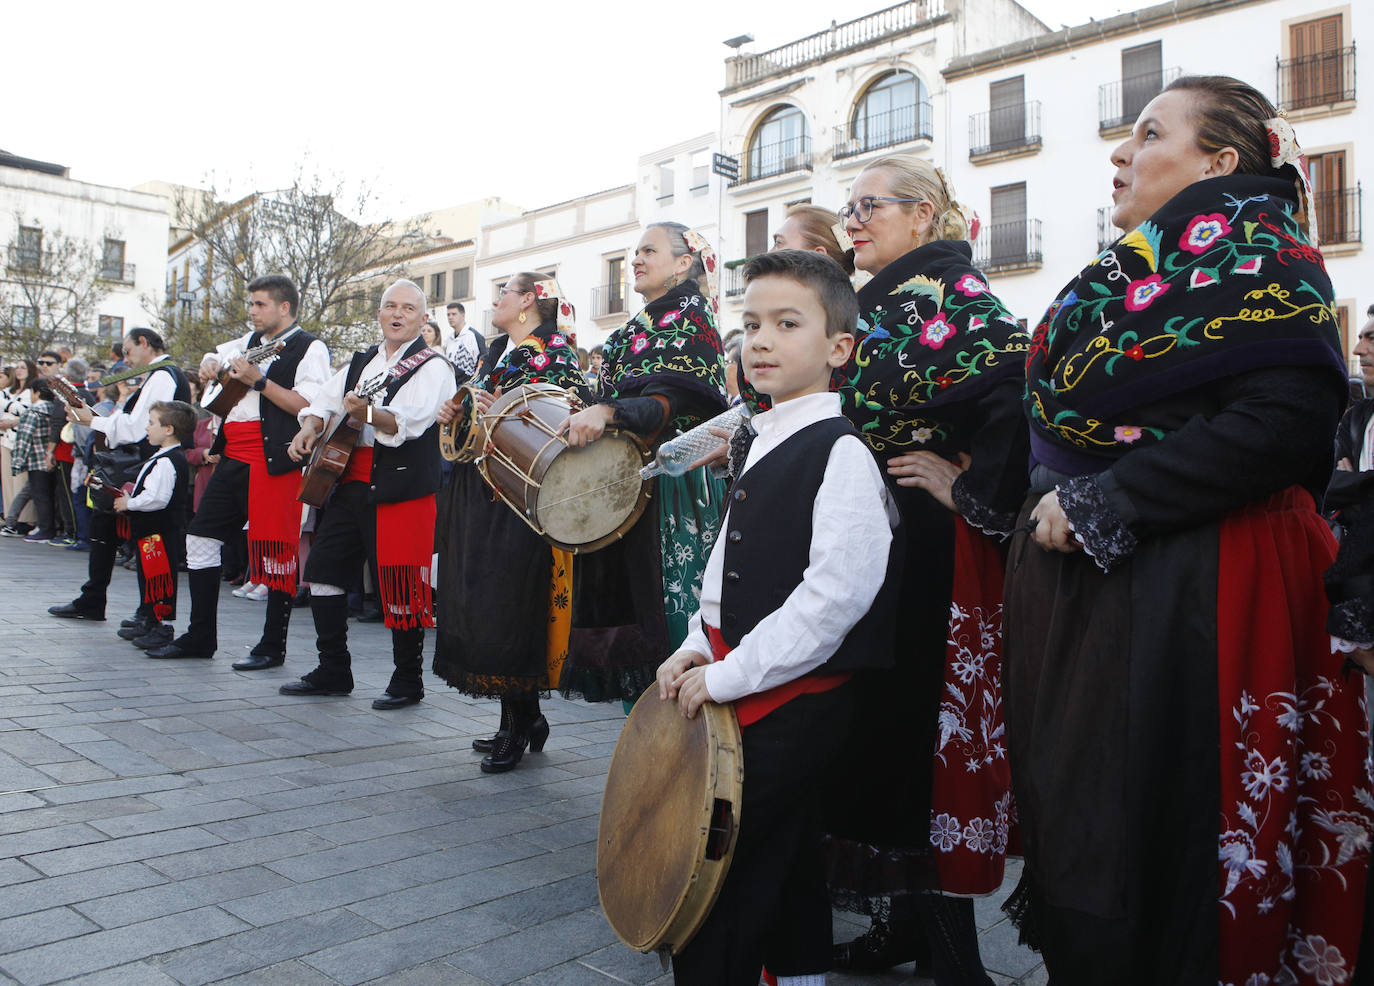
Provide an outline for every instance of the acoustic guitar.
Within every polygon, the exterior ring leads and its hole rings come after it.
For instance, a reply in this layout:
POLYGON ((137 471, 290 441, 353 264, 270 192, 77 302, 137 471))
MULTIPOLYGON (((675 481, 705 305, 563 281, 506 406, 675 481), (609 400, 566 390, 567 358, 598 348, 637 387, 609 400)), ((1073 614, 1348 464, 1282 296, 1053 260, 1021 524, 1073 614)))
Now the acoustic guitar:
MULTIPOLYGON (((319 438, 303 473, 297 495, 299 501, 315 507, 322 507, 335 486, 344 473, 361 432, 364 423, 346 412, 335 425, 333 419, 325 424, 324 432, 329 438, 319 438)), ((389 371, 384 371, 357 386, 354 391, 358 397, 370 403, 372 397, 384 390, 392 375, 389 371)))
MULTIPOLYGON (((215 380, 207 386, 200 405, 212 414, 224 417, 234 408, 251 389, 251 385, 231 376, 227 364, 219 370, 215 380)), ((241 357, 251 364, 259 364, 279 354, 285 347, 285 341, 278 339, 247 350, 241 357)))

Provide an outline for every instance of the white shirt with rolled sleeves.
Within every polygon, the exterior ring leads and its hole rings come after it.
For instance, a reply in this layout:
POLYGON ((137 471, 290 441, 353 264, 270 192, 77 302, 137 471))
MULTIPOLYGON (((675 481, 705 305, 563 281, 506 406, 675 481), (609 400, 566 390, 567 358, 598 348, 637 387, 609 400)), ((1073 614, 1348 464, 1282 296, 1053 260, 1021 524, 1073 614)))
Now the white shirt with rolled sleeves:
POLYGON ((176 469, 167 454, 181 445, 173 445, 161 449, 144 464, 135 483, 142 482, 144 487, 137 495, 129 498, 126 508, 132 511, 147 512, 161 510, 170 503, 175 487, 176 469))
MULTIPOLYGON (((812 510, 812 534, 808 564, 801 581, 778 608, 762 619, 723 660, 708 665, 704 681, 713 702, 728 702, 784 684, 820 667, 836 650, 873 603, 885 577, 897 511, 873 455, 857 436, 845 435, 834 443, 812 510)), ((841 413, 839 395, 820 392, 785 402, 752 418, 755 435, 742 475, 799 430, 841 413)), ((692 618, 682 647, 710 657, 712 651, 702 622, 719 628, 722 578, 727 539, 716 540, 705 568, 699 611, 692 618)), ((720 530, 729 530, 728 509, 720 530)))
MULTIPOLYGON (((395 417, 397 425, 396 434, 378 433, 372 426, 364 424, 358 442, 360 446, 369 447, 376 443, 395 448, 422 435, 434 424, 439 407, 457 392, 451 365, 445 359, 437 356, 428 360, 405 381, 391 402, 381 406, 395 417)), ((303 422, 307 416, 315 416, 327 421, 342 413, 348 367, 346 366, 326 381, 310 404, 301 410, 297 418, 303 422)), ((400 361, 414 340, 400 346, 392 357, 387 357, 384 344, 364 368, 359 378, 360 384, 393 367, 400 361)))
POLYGON ((163 353, 145 367, 145 381, 139 392, 139 398, 131 413, 120 410, 107 415, 95 416, 91 423, 92 429, 104 435, 107 446, 114 447, 136 443, 145 438, 149 412, 155 403, 174 400, 177 381, 173 374, 165 372, 151 372, 170 357, 163 353))
MULTIPOLYGON (((320 388, 332 375, 328 349, 321 340, 312 341, 297 367, 292 389, 309 402, 313 400, 320 388)), ((258 421, 261 416, 261 394, 250 389, 224 418, 225 423, 258 421)), ((231 360, 242 356, 247 352, 253 334, 249 333, 218 346, 214 352, 205 354, 206 358, 217 359, 220 368, 227 367, 231 360)), ((276 339, 286 341, 301 330, 298 324, 276 339)), ((279 356, 274 356, 256 365, 264 373, 279 356)))

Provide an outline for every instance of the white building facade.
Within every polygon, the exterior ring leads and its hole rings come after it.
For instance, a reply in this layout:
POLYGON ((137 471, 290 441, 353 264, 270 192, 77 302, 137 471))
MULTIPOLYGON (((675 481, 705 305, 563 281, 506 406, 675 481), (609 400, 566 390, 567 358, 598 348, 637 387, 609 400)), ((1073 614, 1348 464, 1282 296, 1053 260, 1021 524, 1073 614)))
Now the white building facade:
POLYGON ((105 358, 109 342, 120 340, 129 329, 149 323, 143 301, 161 296, 168 243, 167 200, 162 196, 77 181, 68 177, 65 168, 6 156, 0 160, 0 243, 10 245, 0 283, 0 304, 24 306, 17 284, 41 264, 41 256, 62 238, 80 242, 96 257, 95 270, 104 294, 92 310, 77 310, 74 333, 62 340, 75 349, 105 358))

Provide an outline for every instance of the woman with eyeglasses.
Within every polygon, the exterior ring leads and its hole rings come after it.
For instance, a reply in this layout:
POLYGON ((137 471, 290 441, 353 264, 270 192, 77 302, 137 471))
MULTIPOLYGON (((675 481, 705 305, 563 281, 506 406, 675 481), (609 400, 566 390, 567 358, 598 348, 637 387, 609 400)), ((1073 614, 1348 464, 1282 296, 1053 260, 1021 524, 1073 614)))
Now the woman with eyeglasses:
POLYGON ((971 898, 998 890, 1014 817, 1001 723, 1001 540, 1011 531, 1026 488, 1027 438, 1021 403, 1027 337, 972 262, 970 218, 937 168, 912 156, 887 156, 862 170, 840 215, 853 244, 855 266, 873 276, 859 291, 860 334, 840 387, 846 412, 896 484, 908 543, 901 595, 909 604, 898 634, 897 669, 869 679, 864 699, 866 728, 852 738, 852 796, 840 797, 832 829, 832 892, 839 904, 874 916, 866 935, 836 947, 836 967, 871 970, 909 961, 929 962, 938 986, 982 986, 991 982, 981 966, 971 898))
MULTIPOLYGON (((683 642, 723 507, 726 486, 700 467, 678 477, 658 476, 648 508, 620 541, 578 558, 574 571, 575 586, 571 641, 561 689, 591 701, 622 701, 626 709, 654 682, 658 665, 683 642)), ((715 255, 705 238, 679 223, 662 222, 647 226, 631 261, 635 287, 646 306, 606 340, 596 403, 567 419, 569 444, 580 447, 599 438, 608 425, 634 432, 651 448, 727 408, 722 341, 716 329, 714 291, 715 255)))

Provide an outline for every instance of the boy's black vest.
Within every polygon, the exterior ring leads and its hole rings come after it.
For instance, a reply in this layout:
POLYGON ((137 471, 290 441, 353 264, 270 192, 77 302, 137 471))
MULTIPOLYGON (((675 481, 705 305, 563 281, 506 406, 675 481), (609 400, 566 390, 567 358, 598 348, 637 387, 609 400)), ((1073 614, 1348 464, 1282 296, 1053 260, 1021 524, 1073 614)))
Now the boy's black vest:
MULTIPOLYGON (((129 510, 126 515, 129 519, 131 536, 137 539, 156 533, 162 535, 165 549, 172 559, 179 559, 183 549, 187 519, 187 499, 189 492, 189 468, 184 449, 179 446, 160 455, 172 463, 176 476, 171 499, 165 507, 154 511, 129 510)), ((153 466, 146 463, 143 472, 135 484, 134 496, 144 491, 146 477, 152 473, 153 466)))
MULTIPOLYGON (((151 365, 143 383, 130 397, 122 410, 127 414, 131 414, 141 397, 145 388, 156 372, 165 372, 170 374, 175 382, 174 392, 171 399, 190 403, 191 393, 189 383, 183 371, 168 360, 162 360, 151 365)), ((157 450, 144 436, 135 443, 131 443, 131 447, 137 447, 141 461, 150 458, 157 450)))
MULTIPOLYGON (((765 617, 779 608, 801 582, 809 562, 814 501, 822 483, 832 447, 843 435, 859 435, 847 418, 835 417, 816 422, 796 432, 735 480, 729 495, 729 510, 720 536, 726 541, 721 590, 721 635, 732 648, 765 617)), ((903 538, 900 529, 894 530, 885 577, 868 612, 854 626, 834 654, 811 674, 893 667, 897 585, 901 571, 903 538)))
MULTIPOLYGON (((423 497, 437 492, 442 484, 442 461, 438 441, 439 426, 435 421, 425 433, 394 448, 374 442, 372 467, 369 483, 369 503, 394 503, 423 497)), ((377 353, 380 346, 374 345, 368 349, 353 355, 345 380, 345 394, 358 385, 364 369, 377 353)), ((389 404, 403 385, 426 364, 422 363, 387 383, 381 406, 389 404)), ((407 358, 427 348, 421 335, 407 347, 401 358, 407 358)))

